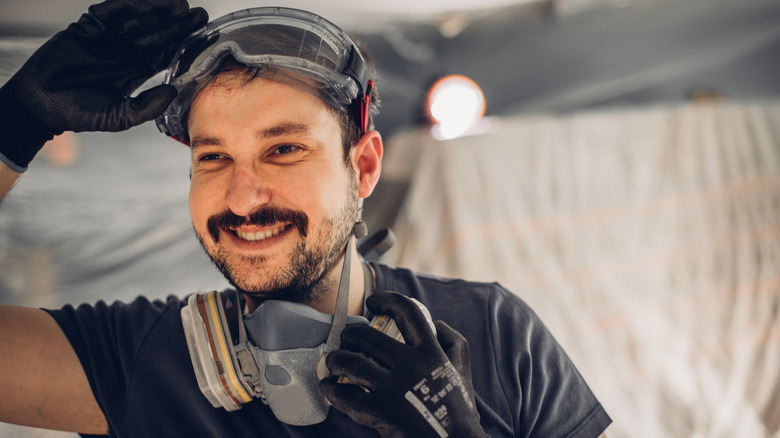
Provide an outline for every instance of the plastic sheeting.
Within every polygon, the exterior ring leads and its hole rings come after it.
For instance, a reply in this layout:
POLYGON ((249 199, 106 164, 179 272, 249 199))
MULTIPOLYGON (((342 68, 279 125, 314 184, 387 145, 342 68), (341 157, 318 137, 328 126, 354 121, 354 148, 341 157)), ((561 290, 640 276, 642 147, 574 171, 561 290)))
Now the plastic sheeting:
POLYGON ((780 437, 780 139, 780 104, 746 105, 706 105, 581 114, 565 117, 536 116, 500 121, 490 133, 440 143, 421 131, 398 137, 389 145, 383 178, 409 188, 394 226, 401 239, 386 261, 435 273, 503 283, 534 307, 575 362, 615 422, 607 432, 610 437, 780 437))

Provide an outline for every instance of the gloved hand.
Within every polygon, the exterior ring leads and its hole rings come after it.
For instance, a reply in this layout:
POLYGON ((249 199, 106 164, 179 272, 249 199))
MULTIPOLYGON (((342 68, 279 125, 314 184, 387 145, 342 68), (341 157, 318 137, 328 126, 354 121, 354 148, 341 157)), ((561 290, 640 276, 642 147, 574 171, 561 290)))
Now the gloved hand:
POLYGON ((433 334, 422 312, 409 298, 394 292, 382 292, 370 296, 365 303, 371 313, 389 315, 394 319, 406 342, 402 343, 368 326, 358 325, 346 326, 341 337, 341 348, 329 354, 325 362, 334 377, 320 381, 320 390, 335 408, 347 414, 355 422, 376 429, 383 438, 487 437, 479 423, 471 380, 468 344, 460 334, 441 321, 436 322, 439 342, 433 334), (351 384, 337 383, 337 377, 347 376, 351 384), (451 354, 449 358, 442 346, 451 354))
POLYGON ((183 39, 208 21, 207 12, 201 8, 190 8, 186 0, 108 0, 92 6, 79 20, 54 36, 35 52, 16 74, 0 90, 0 152, 13 169, 22 172, 46 141, 65 131, 121 131, 158 116, 176 96, 175 87, 161 84, 130 99, 131 94, 150 77, 165 68, 183 39))

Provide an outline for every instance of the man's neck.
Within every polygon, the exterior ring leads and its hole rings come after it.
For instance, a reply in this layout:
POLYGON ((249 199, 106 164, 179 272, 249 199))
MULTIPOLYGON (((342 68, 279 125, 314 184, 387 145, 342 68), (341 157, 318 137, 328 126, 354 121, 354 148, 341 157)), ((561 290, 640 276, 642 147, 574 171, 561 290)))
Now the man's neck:
MULTIPOLYGON (((348 315, 362 315, 363 311, 363 303, 365 295, 364 286, 364 272, 362 264, 363 262, 357 251, 354 244, 349 246, 352 250, 349 281, 349 290, 348 315)), ((340 259, 333 267, 328 274, 328 279, 326 283, 328 288, 319 300, 308 304, 311 307, 323 313, 334 314, 335 310, 343 263, 345 258, 343 254, 340 259)))

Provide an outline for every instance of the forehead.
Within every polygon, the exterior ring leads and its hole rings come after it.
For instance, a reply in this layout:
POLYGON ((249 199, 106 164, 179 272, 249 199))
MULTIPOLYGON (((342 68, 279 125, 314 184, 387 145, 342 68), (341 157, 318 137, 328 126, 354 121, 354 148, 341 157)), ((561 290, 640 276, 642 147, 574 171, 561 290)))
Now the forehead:
POLYGON ((245 126, 247 125, 287 123, 292 122, 330 129, 340 129, 339 111, 311 94, 286 84, 255 76, 244 70, 232 70, 218 74, 193 100, 188 116, 188 127, 190 138, 197 135, 219 121, 245 126))

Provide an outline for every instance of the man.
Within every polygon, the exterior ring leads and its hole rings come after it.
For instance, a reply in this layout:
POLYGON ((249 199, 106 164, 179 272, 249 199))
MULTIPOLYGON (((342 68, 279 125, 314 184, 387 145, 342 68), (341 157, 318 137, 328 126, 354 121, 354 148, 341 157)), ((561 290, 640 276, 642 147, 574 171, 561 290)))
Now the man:
POLYGON ((180 0, 154 1, 110 0, 91 7, 87 14, 44 45, 0 91, 0 194, 4 195, 47 138, 66 130, 121 130, 155 118, 161 130, 192 148, 190 207, 194 229, 206 252, 238 292, 214 292, 151 302, 147 300, 46 311, 4 306, 0 315, 0 421, 110 436, 363 436, 406 437, 562 436, 596 437, 611 421, 564 353, 527 305, 500 286, 437 278, 362 262, 353 244, 360 232, 360 199, 370 196, 380 175, 383 140, 369 125, 377 97, 370 69, 359 49, 338 28, 314 14, 281 8, 261 8, 237 12, 208 24, 205 12, 180 0), (392 316, 402 337, 400 342, 369 326, 363 317, 392 316), (141 83, 168 65, 165 83, 129 98, 141 83))

